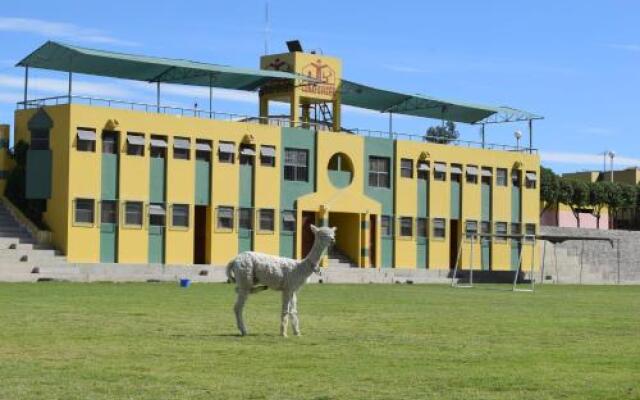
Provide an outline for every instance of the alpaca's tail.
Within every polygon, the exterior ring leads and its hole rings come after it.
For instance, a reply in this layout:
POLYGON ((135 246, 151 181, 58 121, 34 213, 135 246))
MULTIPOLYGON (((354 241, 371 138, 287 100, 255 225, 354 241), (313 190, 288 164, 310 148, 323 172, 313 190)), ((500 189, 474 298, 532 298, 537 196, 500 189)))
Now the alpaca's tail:
POLYGON ((230 261, 232 262, 229 262, 226 268, 226 275, 229 283, 233 283, 236 281, 235 278, 233 271, 234 261, 230 261))

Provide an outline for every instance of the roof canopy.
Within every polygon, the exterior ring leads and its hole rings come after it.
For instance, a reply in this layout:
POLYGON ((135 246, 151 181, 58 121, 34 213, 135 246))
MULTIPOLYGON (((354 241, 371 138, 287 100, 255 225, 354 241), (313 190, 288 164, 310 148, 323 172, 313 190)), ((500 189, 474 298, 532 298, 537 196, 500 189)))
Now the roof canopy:
POLYGON ((346 80, 342 80, 341 95, 342 104, 383 112, 446 120, 465 123, 490 123, 523 121, 543 118, 540 116, 508 107, 496 107, 446 100, 420 95, 411 95, 372 87, 346 80))
POLYGON ((275 79, 285 79, 290 80, 299 79, 309 82, 315 82, 315 80, 304 76, 285 72, 255 69, 238 68, 214 64, 204 63, 178 59, 172 59, 126 54, 122 53, 84 48, 48 41, 21 61, 17 65, 53 70, 149 82, 157 82, 222 88, 252 91, 275 79))

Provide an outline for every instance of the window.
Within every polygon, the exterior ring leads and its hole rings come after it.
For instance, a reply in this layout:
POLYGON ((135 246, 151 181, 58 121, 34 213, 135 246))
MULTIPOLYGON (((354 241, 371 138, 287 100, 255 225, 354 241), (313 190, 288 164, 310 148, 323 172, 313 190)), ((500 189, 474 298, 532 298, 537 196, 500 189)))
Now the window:
POLYGON ((144 156, 145 139, 143 134, 139 134, 127 133, 127 155, 138 156, 144 156))
POLYGON ((274 209, 259 209, 259 230, 262 231, 271 231, 271 232, 275 230, 274 213, 274 209))
POLYGON ((166 137, 154 135, 150 139, 150 157, 155 158, 166 158, 167 148, 168 146, 166 137))
MULTIPOLYGON (((471 239, 474 235, 478 233, 478 222, 474 220, 467 220, 465 223, 465 235, 466 239, 471 239)), ((478 237, 473 237, 474 241, 477 241, 478 237)))
POLYGON ((284 179, 290 181, 301 181, 308 182, 308 151, 303 149, 297 149, 287 148, 285 150, 284 173, 284 179))
POLYGON ((435 218, 432 220, 433 230, 433 237, 438 238, 445 238, 446 234, 446 228, 445 219, 441 218, 435 218))
POLYGON ((428 225, 427 218, 417 218, 416 221, 416 233, 417 237, 424 238, 428 236, 428 225))
POLYGON ((235 161, 235 144, 231 142, 220 142, 218 152, 218 159, 220 163, 229 163, 233 164, 235 161))
POLYGON ((477 184, 478 182, 478 167, 473 165, 468 165, 466 169, 466 183, 473 184, 477 184))
POLYGON ((461 182, 462 170, 462 165, 458 164, 453 164, 451 165, 451 169, 450 171, 451 175, 450 177, 451 181, 460 182, 461 182))
POLYGON ((174 159, 186 160, 190 160, 190 139, 186 138, 179 137, 175 137, 174 140, 173 155, 174 159))
POLYGON ((75 202, 75 222, 82 224, 94 224, 94 205, 95 201, 92 199, 86 199, 78 198, 75 202))
POLYGON ((30 150, 49 150, 49 136, 50 132, 46 129, 35 129, 30 131, 31 135, 30 150))
POLYGON ((400 236, 406 237, 410 237, 413 236, 413 221, 412 217, 400 217, 400 236))
POLYGON ((383 215, 382 217, 381 215, 381 235, 384 237, 389 237, 393 236, 393 228, 392 217, 387 215, 383 215))
POLYGON ((118 220, 117 215, 117 201, 113 200, 102 200, 100 206, 100 220, 101 224, 117 224, 118 220))
POLYGON ((288 232, 295 232, 296 230, 296 215, 295 211, 291 210, 286 210, 282 211, 282 220, 281 231, 288 232))
POLYGON ((425 161, 418 161, 417 166, 417 177, 420 179, 427 180, 429 177, 429 172, 430 170, 429 163, 425 161))
POLYGON ((253 145, 246 145, 244 144, 240 146, 240 152, 239 161, 241 165, 254 165, 255 153, 255 149, 253 145))
POLYGON ((218 207, 218 211, 217 228, 221 229, 225 229, 232 230, 234 226, 234 211, 233 207, 228 207, 222 206, 218 207))
POLYGON ((174 204, 172 207, 172 226, 177 227, 189 228, 189 205, 185 204, 174 204))
POLYGON ((260 149, 260 158, 261 166, 275 167, 275 163, 276 151, 274 146, 262 145, 260 149))
MULTIPOLYGON (((531 223, 527 223, 526 225, 525 223, 525 234, 528 235, 536 235, 536 224, 531 223)), ((524 239, 528 242, 533 242, 534 240, 535 239, 531 237, 527 237, 524 239)))
POLYGON ((491 185, 492 181, 492 169, 489 167, 483 167, 481 171, 481 175, 482 177, 481 179, 483 184, 491 185))
MULTIPOLYGON (((491 234, 491 222, 487 221, 482 221, 480 227, 482 235, 483 234, 491 234)), ((487 239, 486 237, 485 240, 487 239)))
POLYGON ((519 235, 522 233, 521 230, 521 224, 519 223, 511 223, 511 234, 514 235, 519 235))
POLYGON ((515 187, 520 187, 521 185, 521 175, 519 170, 513 170, 511 171, 511 175, 512 185, 515 187))
POLYGON ((142 202, 134 201, 126 201, 125 204, 125 225, 142 226, 143 220, 142 214, 143 204, 142 202))
POLYGON ((439 181, 445 181, 446 179, 446 164, 444 163, 443 163, 438 162, 434 163, 434 180, 439 181))
POLYGON ((401 159, 401 167, 400 165, 401 171, 401 177, 409 178, 413 178, 413 160, 409 159, 403 159, 405 158, 401 159))
POLYGON ((495 224, 495 228, 496 240, 502 242, 506 241, 507 229, 507 223, 505 222, 496 222, 495 224), (501 236, 504 235, 506 236, 501 236))
POLYGON ((104 131, 102 135, 102 154, 118 154, 118 132, 108 131, 104 131))
POLYGON ((536 187, 537 177, 535 172, 531 171, 527 171, 525 175, 525 184, 526 188, 531 189, 535 189, 536 187))
POLYGON ((84 152, 95 152, 96 133, 95 130, 84 128, 77 128, 77 150, 84 152))
POLYGON ((369 159, 369 174, 368 176, 369 186, 373 187, 377 187, 390 188, 390 159, 386 157, 370 156, 369 159))
POLYGON ((239 208, 238 212, 239 214, 239 229, 252 230, 253 230, 253 210, 250 208, 239 208))
POLYGON ((165 205, 161 203, 150 203, 149 206, 149 226, 165 227, 165 220, 166 214, 165 205))
POLYGON ((211 157, 212 145, 211 141, 203 140, 196 140, 196 160, 211 162, 211 157))
POLYGON ((496 168, 496 185, 505 187, 508 185, 507 182, 507 169, 502 168, 498 168, 497 170, 496 168))

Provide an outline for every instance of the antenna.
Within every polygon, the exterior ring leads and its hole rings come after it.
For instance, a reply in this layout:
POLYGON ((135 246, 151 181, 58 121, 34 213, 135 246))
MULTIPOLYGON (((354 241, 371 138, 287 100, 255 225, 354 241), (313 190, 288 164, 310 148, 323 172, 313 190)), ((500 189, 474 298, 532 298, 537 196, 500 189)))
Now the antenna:
POLYGON ((270 24, 269 1, 265 1, 265 28, 264 32, 265 36, 264 40, 264 53, 265 55, 269 54, 269 42, 271 29, 270 28, 270 24))

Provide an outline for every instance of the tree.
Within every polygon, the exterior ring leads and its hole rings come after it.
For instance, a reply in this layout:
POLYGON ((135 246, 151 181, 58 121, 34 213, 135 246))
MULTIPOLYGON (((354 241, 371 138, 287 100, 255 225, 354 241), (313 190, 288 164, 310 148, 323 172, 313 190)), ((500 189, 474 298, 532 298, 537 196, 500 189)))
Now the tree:
POLYGON ((540 197, 543 204, 540 214, 541 216, 548 210, 553 207, 558 207, 558 200, 560 185, 560 178, 550 169, 541 166, 540 173, 541 177, 540 182, 540 197))
POLYGON ((601 213, 602 209, 606 206, 608 201, 607 190, 605 182, 594 182, 589 184, 589 203, 593 208, 593 214, 596 218, 597 224, 597 228, 600 229, 600 223, 601 213))
POLYGON ((460 135, 458 130, 456 130, 455 123, 451 121, 447 121, 443 126, 433 126, 428 128, 425 137, 425 141, 434 143, 447 144, 458 139, 460 135))
POLYGON ((576 219, 577 227, 580 228, 580 220, 579 215, 581 210, 589 204, 589 196, 590 192, 588 183, 584 181, 574 180, 569 180, 569 184, 572 188, 571 197, 570 195, 568 204, 573 214, 576 219))

